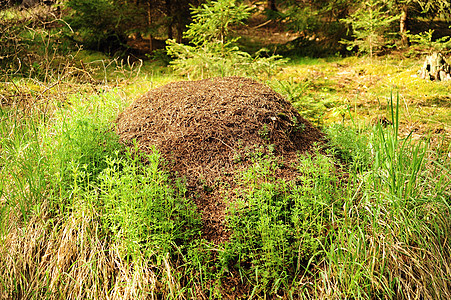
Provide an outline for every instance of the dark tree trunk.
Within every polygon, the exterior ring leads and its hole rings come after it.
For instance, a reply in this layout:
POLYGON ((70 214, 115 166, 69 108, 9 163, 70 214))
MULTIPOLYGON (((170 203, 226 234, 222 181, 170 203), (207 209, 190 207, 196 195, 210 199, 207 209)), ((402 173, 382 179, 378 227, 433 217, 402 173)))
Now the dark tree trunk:
MULTIPOLYGON (((172 8, 173 18, 174 27, 176 28, 176 39, 177 43, 182 43, 183 35, 183 33, 187 24, 189 24, 190 18, 190 5, 194 5, 195 1, 190 0, 186 0, 184 1, 175 1, 175 2, 172 8)), ((170 1, 174 2, 173 0, 170 1)))
POLYGON ((165 1, 166 11, 166 16, 168 17, 167 30, 168 39, 173 39, 173 23, 172 6, 172 2, 171 0, 167 0, 165 1))
POLYGON ((274 11, 277 11, 276 2, 276 0, 267 0, 267 9, 274 11))
POLYGON ((177 21, 177 33, 176 42, 180 44, 181 43, 182 43, 183 32, 183 28, 184 28, 183 24, 180 20, 178 23, 177 21))
POLYGON ((406 36, 408 29, 408 9, 407 5, 404 5, 401 9, 400 24, 400 28, 401 40, 402 46, 407 47, 405 46, 409 46, 409 40, 407 34, 406 36))
MULTIPOLYGON (((148 25, 150 29, 152 26, 152 6, 150 1, 148 1, 148 25)), ((150 33, 149 38, 149 44, 150 52, 153 52, 154 48, 153 41, 153 37, 152 33, 150 33)))

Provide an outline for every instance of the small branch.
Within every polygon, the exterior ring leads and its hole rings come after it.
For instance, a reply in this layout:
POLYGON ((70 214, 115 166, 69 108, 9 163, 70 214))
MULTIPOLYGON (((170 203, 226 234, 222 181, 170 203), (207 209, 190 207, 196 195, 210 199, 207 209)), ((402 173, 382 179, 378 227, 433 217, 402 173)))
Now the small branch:
POLYGON ((256 29, 264 26, 270 23, 272 20, 269 20, 261 24, 254 27, 252 28, 255 29, 256 29))
POLYGON ((235 151, 235 149, 229 145, 225 143, 225 142, 218 138, 214 137, 211 137, 219 141, 223 144, 228 147, 233 151, 235 151))

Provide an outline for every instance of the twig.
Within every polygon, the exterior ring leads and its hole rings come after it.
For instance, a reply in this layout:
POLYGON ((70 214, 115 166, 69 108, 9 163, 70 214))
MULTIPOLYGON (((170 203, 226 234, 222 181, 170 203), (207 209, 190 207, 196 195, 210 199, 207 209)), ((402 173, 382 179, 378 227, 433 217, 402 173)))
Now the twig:
POLYGON ((270 23, 272 20, 269 20, 261 24, 254 27, 252 28, 255 29, 256 29, 264 26, 270 23))
POLYGON ((229 145, 225 143, 225 142, 218 138, 214 137, 211 137, 219 141, 224 144, 224 145, 228 147, 233 151, 235 151, 235 149, 229 145))

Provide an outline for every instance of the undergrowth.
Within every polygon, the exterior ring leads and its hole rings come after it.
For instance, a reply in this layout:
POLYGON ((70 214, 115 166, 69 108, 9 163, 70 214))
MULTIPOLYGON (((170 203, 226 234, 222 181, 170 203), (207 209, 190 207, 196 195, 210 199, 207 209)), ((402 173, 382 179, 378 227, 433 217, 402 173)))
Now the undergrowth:
POLYGON ((303 276, 311 263, 319 253, 324 243, 335 218, 339 217, 342 204, 341 188, 330 157, 318 153, 299 158, 298 170, 300 175, 296 181, 287 182, 276 178, 275 170, 281 167, 268 156, 254 161, 254 165, 242 174, 241 185, 241 195, 231 208, 229 219, 229 226, 233 229, 230 244, 226 247, 232 260, 241 271, 245 278, 253 287, 252 294, 259 293, 283 294, 291 288, 290 284, 293 279, 303 276))
MULTIPOLYGON (((110 293, 112 288, 117 288, 118 297, 134 297, 148 293, 136 290, 129 294, 122 290, 121 276, 127 276, 132 272, 147 272, 146 268, 153 265, 155 269, 154 275, 161 280, 169 260, 175 258, 178 251, 186 252, 185 246, 199 234, 199 218, 194 206, 184 195, 186 188, 182 181, 171 182, 167 174, 161 167, 161 160, 157 151, 143 159, 138 153, 123 148, 111 125, 112 118, 124 101, 113 92, 88 98, 87 103, 74 96, 70 114, 66 108, 55 111, 51 122, 35 123, 33 116, 24 116, 20 119, 11 117, 14 111, 1 111, 2 122, 1 159, 1 236, 3 243, 1 249, 1 296, 8 298, 59 298, 69 294, 77 298, 102 298, 110 293), (131 270, 118 275, 118 265, 131 270), (78 292, 74 285, 81 287, 78 292)), ((140 284, 148 284, 149 277, 139 278, 140 284)), ((163 280, 171 284, 172 277, 163 280)), ((149 294, 160 293, 152 289, 149 294)))

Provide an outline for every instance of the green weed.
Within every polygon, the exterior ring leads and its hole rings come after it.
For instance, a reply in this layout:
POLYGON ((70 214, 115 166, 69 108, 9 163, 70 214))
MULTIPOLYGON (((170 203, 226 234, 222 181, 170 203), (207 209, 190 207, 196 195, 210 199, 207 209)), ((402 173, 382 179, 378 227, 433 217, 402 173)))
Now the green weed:
POLYGON ((372 176, 375 186, 375 190, 382 191, 387 185, 390 194, 400 199, 407 200, 418 197, 417 181, 419 173, 423 166, 424 158, 429 144, 421 141, 412 144, 411 133, 404 139, 399 139, 399 95, 396 104, 393 103, 393 99, 390 100, 390 111, 392 123, 385 131, 380 123, 376 126, 375 139, 373 146, 374 156, 374 164, 373 168, 375 171, 372 176))
POLYGON ((340 189, 332 161, 322 154, 317 153, 313 156, 310 155, 299 157, 298 167, 300 175, 297 180, 288 182, 275 178, 275 170, 281 166, 270 157, 255 158, 253 166, 242 174, 242 191, 238 200, 230 208, 229 223, 232 233, 231 242, 227 245, 225 255, 228 255, 229 262, 241 271, 242 276, 256 287, 255 291, 272 294, 276 294, 288 286, 290 281, 308 270, 311 259, 316 255, 325 241, 328 230, 333 222, 334 216, 337 212, 333 207, 340 207, 341 195, 340 189))
POLYGON ((103 206, 102 217, 105 229, 112 234, 114 240, 123 244, 124 254, 137 256, 158 253, 160 258, 168 253, 172 253, 175 245, 179 249, 187 246, 190 240, 199 236, 200 222, 196 212, 195 206, 184 197, 186 190, 185 184, 179 180, 174 188, 169 184, 168 174, 161 170, 160 156, 155 150, 153 154, 142 157, 137 154, 134 158, 129 152, 126 159, 117 160, 111 159, 107 161, 108 165, 100 175, 100 192, 99 196, 103 206), (142 165, 141 158, 146 160, 146 165, 142 165))

